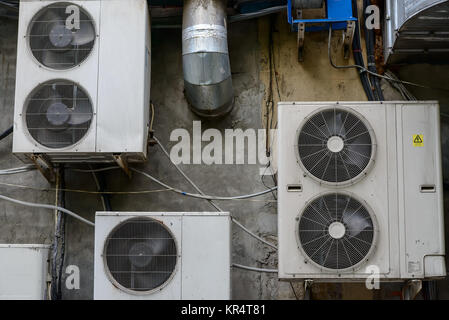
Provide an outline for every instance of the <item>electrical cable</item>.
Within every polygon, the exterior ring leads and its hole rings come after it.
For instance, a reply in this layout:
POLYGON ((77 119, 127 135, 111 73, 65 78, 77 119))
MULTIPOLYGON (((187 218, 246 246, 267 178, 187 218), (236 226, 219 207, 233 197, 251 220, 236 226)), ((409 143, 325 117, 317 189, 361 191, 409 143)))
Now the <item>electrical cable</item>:
POLYGON ((233 263, 235 264, 232 264, 233 267, 245 270, 253 271, 257 272, 274 273, 278 273, 278 270, 276 269, 268 269, 252 267, 242 265, 233 263))
MULTIPOLYGON (((163 153, 170 161, 175 167, 180 174, 193 186, 198 193, 204 196, 205 195, 197 185, 181 170, 179 166, 171 161, 170 156, 168 152, 156 136, 153 136, 153 138, 162 151, 163 153)), ((218 205, 211 200, 209 200, 209 202, 213 207, 219 211, 223 211, 218 205)))
MULTIPOLYGON (((363 7, 365 26, 364 31, 365 29, 365 41, 367 53, 367 59, 368 69, 372 72, 377 73, 377 70, 375 56, 375 34, 373 28, 368 28, 368 24, 366 22, 370 14, 366 10, 371 4, 371 0, 363 0, 363 7)), ((380 84, 379 78, 374 76, 370 76, 370 80, 373 86, 374 96, 377 101, 385 101, 384 96, 380 84)))
MULTIPOLYGON (((52 279, 51 284, 51 300, 62 300, 62 272, 65 254, 65 229, 66 215, 60 211, 56 209, 55 218, 55 233, 52 248, 51 271, 51 275, 52 279)), ((56 205, 60 207, 65 207, 65 194, 63 190, 65 186, 64 169, 62 166, 58 169, 56 185, 56 205)))
POLYGON ((13 126, 12 126, 9 128, 1 134, 0 135, 0 141, 9 136, 13 131, 13 126))
POLYGON ((423 85, 407 81, 394 79, 387 76, 381 75, 374 72, 369 71, 369 70, 362 66, 357 64, 351 65, 347 65, 343 66, 337 65, 333 62, 331 52, 331 43, 332 29, 330 26, 329 30, 328 53, 329 59, 331 66, 337 69, 348 69, 353 68, 360 69, 360 72, 370 74, 380 78, 385 79, 389 81, 401 83, 402 84, 414 86, 422 88, 440 90, 449 92, 449 89, 433 87, 423 85))
POLYGON ((258 240, 267 245, 277 250, 278 249, 277 246, 265 240, 259 236, 254 233, 239 222, 238 220, 231 216, 232 221, 244 231, 258 240))
MULTIPOLYGON (((354 60, 356 64, 365 67, 364 56, 363 58, 361 43, 362 42, 358 6, 357 0, 352 0, 352 7, 353 15, 357 20, 354 32, 354 36, 352 46, 354 60)), ((369 101, 375 100, 374 93, 372 89, 372 85, 369 78, 367 74, 363 72, 360 72, 359 75, 362 85, 362 86, 369 101)), ((329 26, 332 27, 332 25, 329 26)))
POLYGON ((52 210, 58 210, 63 212, 73 217, 74 218, 79 220, 91 226, 95 226, 96 225, 92 222, 86 219, 71 211, 61 207, 53 205, 46 204, 34 203, 24 201, 12 198, 2 195, 0 195, 0 199, 11 202, 17 204, 30 207, 42 208, 52 210))
MULTIPOLYGON (((63 191, 73 193, 81 193, 98 195, 104 193, 102 194, 117 195, 134 195, 147 194, 165 192, 171 191, 172 190, 166 189, 145 190, 137 191, 101 191, 103 192, 97 191, 84 190, 74 189, 67 189, 67 188, 63 191)), ((27 189, 44 192, 51 192, 56 190, 52 188, 41 188, 30 186, 10 183, 0 182, 0 185, 11 187, 27 189)), ((248 199, 234 199, 234 201, 240 201, 263 202, 275 202, 277 201, 270 200, 248 199)))
POLYGON ((145 176, 154 182, 176 193, 181 194, 185 196, 201 199, 210 200, 227 200, 246 199, 255 197, 263 195, 271 192, 278 189, 274 186, 273 188, 255 193, 245 195, 225 197, 205 195, 188 193, 178 189, 171 187, 147 173, 134 168, 130 168, 130 170, 145 176))
POLYGON ((4 169, 0 169, 0 175, 7 175, 21 173, 36 170, 36 167, 33 165, 28 165, 23 167, 4 169))
MULTIPOLYGON (((91 171, 94 180, 98 190, 100 192, 101 200, 104 211, 112 211, 111 203, 110 202, 110 198, 109 194, 105 193, 105 186, 104 177, 102 172, 97 172, 91 171)), ((88 166, 92 169, 90 165, 88 166)))
POLYGON ((150 100, 151 116, 151 117, 149 129, 150 133, 154 132, 153 131, 153 127, 155 115, 155 109, 154 105, 150 100))
MULTIPOLYGON (((154 135, 153 139, 154 138, 158 145, 160 147, 164 154, 188 182, 203 196, 205 196, 205 195, 199 187, 187 176, 179 166, 175 164, 171 161, 169 153, 156 137, 154 135)), ((240 223, 235 217, 231 216, 231 221, 232 221, 244 231, 258 240, 273 248, 277 249, 277 247, 271 243, 265 240, 256 234, 251 231, 240 223)), ((223 210, 215 203, 211 200, 209 198, 209 201, 218 211, 223 212, 223 210)))
POLYGON ((120 169, 120 167, 118 166, 113 166, 109 167, 94 169, 88 169, 90 170, 85 169, 71 168, 66 168, 72 171, 80 172, 85 173, 97 172, 101 172, 113 170, 120 169))

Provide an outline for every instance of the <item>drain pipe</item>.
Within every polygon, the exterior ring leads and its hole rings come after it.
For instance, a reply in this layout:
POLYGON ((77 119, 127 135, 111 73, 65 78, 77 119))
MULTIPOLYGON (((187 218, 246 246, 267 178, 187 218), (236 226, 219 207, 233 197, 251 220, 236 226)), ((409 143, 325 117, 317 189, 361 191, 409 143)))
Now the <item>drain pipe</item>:
POLYGON ((193 112, 202 117, 219 117, 228 113, 233 108, 234 98, 227 40, 226 9, 226 0, 184 0, 183 17, 182 44, 183 64, 185 96, 193 112))

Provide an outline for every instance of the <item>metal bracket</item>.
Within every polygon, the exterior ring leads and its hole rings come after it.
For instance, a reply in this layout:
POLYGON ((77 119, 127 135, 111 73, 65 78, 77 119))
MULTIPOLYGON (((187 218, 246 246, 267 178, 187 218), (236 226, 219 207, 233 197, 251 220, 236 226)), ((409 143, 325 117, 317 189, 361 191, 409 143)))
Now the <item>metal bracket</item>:
POLYGON ((56 181, 56 172, 51 162, 45 155, 39 154, 31 154, 33 155, 28 155, 31 161, 35 164, 37 168, 41 173, 47 180, 48 182, 53 183, 56 181))
POLYGON ((347 27, 344 33, 344 42, 343 46, 344 54, 344 59, 349 59, 350 55, 350 49, 353 42, 353 40, 355 32, 355 21, 348 21, 347 23, 347 27))
POLYGON ((411 280, 410 280, 405 283, 402 289, 402 296, 404 300, 414 300, 419 293, 421 292, 422 288, 422 280, 415 279, 411 280))
POLYGON ((113 155, 114 159, 117 163, 123 170, 128 176, 130 179, 132 176, 132 174, 130 170, 129 169, 128 163, 126 158, 121 155, 113 155))

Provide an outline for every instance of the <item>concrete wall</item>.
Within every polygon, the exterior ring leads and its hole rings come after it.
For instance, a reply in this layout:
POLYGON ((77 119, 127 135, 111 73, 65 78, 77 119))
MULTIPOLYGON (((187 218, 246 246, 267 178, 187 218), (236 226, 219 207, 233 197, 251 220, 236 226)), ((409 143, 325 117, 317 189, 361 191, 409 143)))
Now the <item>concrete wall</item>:
MULTIPOLYGON (((278 69, 276 74, 282 100, 366 100, 355 70, 338 71, 331 68, 327 58, 327 34, 307 35, 304 65, 296 62, 296 34, 290 32, 284 15, 278 15, 275 21, 274 46, 274 56, 278 69)), ((267 29, 269 18, 231 24, 229 28, 229 43, 235 93, 235 107, 231 114, 221 121, 203 121, 202 129, 217 128, 222 131, 228 128, 263 128, 268 82, 268 62, 267 29)), ((169 150, 174 143, 168 141, 172 129, 183 128, 192 131, 192 121, 199 119, 191 113, 184 98, 181 51, 181 30, 153 30, 153 48, 152 99, 156 107, 155 134, 169 150)), ((204 192, 216 195, 236 195, 265 190, 257 165, 189 165, 181 167, 204 192)), ((0 201, 0 243, 52 243, 54 216, 52 211, 25 208, 0 201)), ((67 244, 65 265, 76 264, 81 270, 81 290, 64 290, 63 299, 91 299, 93 295, 93 229, 69 217, 67 223, 67 244)), ((12 124, 14 93, 16 41, 17 33, 15 21, 0 20, 0 128, 5 129, 12 124)), ((272 274, 233 270, 232 275, 233 299, 294 299, 303 295, 300 286, 281 282, 272 274)), ((214 209, 208 202, 182 197, 172 193, 158 192, 138 195, 112 195, 112 208, 118 211, 209 211, 214 209)), ((276 205, 271 194, 252 201, 218 202, 222 208, 229 211, 250 229, 270 241, 276 242, 276 205)), ((54 188, 38 173, 34 172, 8 177, 0 177, 0 193, 25 200, 46 203, 55 203, 55 191, 42 189, 54 188), (16 185, 33 187, 39 190, 24 188, 16 185)), ((275 251, 234 227, 232 242, 233 246, 232 259, 236 263, 265 268, 276 268, 277 259, 275 251)), ((149 162, 140 167, 169 184, 187 191, 194 191, 167 160, 157 146, 150 149, 149 162)), ((113 191, 157 190, 161 188, 137 174, 131 180, 119 170, 106 174, 107 189, 113 191)), ((95 211, 103 209, 98 195, 78 192, 67 192, 67 207, 92 221, 95 211)), ((316 297, 346 298, 350 297, 371 299, 375 296, 360 286, 329 285, 314 288, 316 297)), ((66 179, 67 189, 95 191, 96 187, 91 174, 67 172, 66 179)), ((10 153, 12 141, 11 136, 0 143, 0 168, 8 168, 22 165, 10 153)), ((265 177, 265 185, 272 185, 271 177, 265 177)), ((337 59, 342 53, 334 47, 333 51, 337 59)), ((336 34, 333 41, 337 43, 340 34, 336 34)), ((383 297, 391 298, 395 295, 384 294, 383 297)))

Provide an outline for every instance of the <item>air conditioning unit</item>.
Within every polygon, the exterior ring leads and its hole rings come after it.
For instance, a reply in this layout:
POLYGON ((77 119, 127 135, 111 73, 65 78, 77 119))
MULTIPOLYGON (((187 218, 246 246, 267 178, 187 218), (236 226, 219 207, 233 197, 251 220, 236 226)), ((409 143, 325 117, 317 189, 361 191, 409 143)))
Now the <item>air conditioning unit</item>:
POLYGON ((446 273, 444 255, 443 197, 438 102, 286 102, 279 104, 278 161, 279 196, 278 200, 279 264, 279 277, 284 280, 301 279, 312 279, 320 281, 361 281, 374 272, 384 281, 395 281, 444 277, 446 273))
POLYGON ((94 299, 104 300, 129 299, 151 300, 168 299, 214 299, 225 300, 230 299, 230 217, 228 213, 125 213, 101 212, 96 214, 95 245, 94 299))
POLYGON ((51 162, 76 162, 80 161, 99 162, 114 161, 118 155, 130 161, 142 161, 146 159, 149 120, 151 49, 149 13, 146 0, 93 0, 55 1, 28 0, 20 2, 15 107, 13 152, 22 160, 29 161, 31 157, 41 157, 51 162))
POLYGON ((37 244, 0 244, 0 300, 44 300, 46 297, 48 266, 49 254, 50 246, 37 244))

